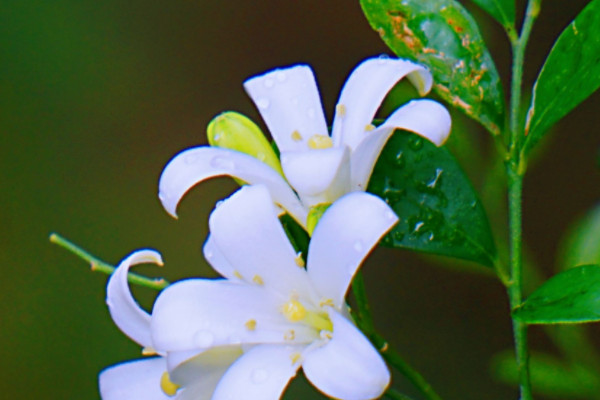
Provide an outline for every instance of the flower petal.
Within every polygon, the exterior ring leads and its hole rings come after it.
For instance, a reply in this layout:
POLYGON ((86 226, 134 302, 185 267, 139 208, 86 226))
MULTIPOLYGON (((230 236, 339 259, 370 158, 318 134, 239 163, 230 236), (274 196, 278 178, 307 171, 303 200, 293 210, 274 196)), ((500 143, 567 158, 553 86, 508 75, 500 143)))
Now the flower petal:
POLYGON ((328 135, 327 125, 317 86, 313 72, 309 66, 303 65, 297 65, 287 68, 277 69, 252 78, 244 82, 245 89, 256 105, 278 147, 281 152, 307 149, 307 140, 315 134, 328 135))
POLYGON ((345 400, 363 400, 379 398, 383 394, 390 382, 390 373, 384 361, 377 351, 363 334, 348 320, 330 308, 329 315, 333 324, 333 338, 321 347, 311 347, 304 353, 303 370, 308 380, 326 395, 335 398, 345 400))
POLYGON ((311 280, 321 297, 321 301, 331 299, 338 310, 344 305, 344 297, 352 278, 363 260, 384 234, 398 221, 398 217, 384 201, 373 195, 363 192, 353 192, 337 200, 324 214, 314 230, 309 246, 307 264, 307 270, 311 280))
POLYGON ((236 277, 236 270, 230 263, 220 249, 215 243, 211 234, 210 233, 203 247, 203 253, 205 258, 209 263, 215 271, 216 271, 222 276, 229 280, 234 281, 240 280, 238 275, 236 277))
POLYGON ((371 124, 375 115, 387 93, 394 87, 396 83, 406 76, 414 84, 421 95, 426 94, 431 89, 432 81, 431 75, 427 69, 408 60, 385 58, 369 58, 356 67, 344 85, 339 99, 333 124, 332 137, 335 147, 345 143, 352 149, 356 148, 360 142, 368 133, 367 127, 371 124))
POLYGON ((107 286, 107 294, 106 301, 111 316, 116 325, 129 337, 137 343, 144 347, 152 347, 152 342, 150 332, 150 315, 137 304, 130 291, 127 279, 129 268, 133 265, 141 263, 154 263, 162 266, 163 264, 160 254, 152 250, 140 250, 131 254, 120 263, 109 279, 107 286))
POLYGON ((180 357, 182 352, 172 352, 167 355, 167 365, 169 368, 171 380, 176 383, 182 386, 187 386, 209 375, 216 374, 222 376, 229 366, 243 354, 241 346, 219 346, 203 351, 181 362, 181 359, 187 356, 180 357))
POLYGON ((325 149, 281 153, 282 167, 287 180, 296 191, 305 205, 310 207, 322 203, 331 203, 350 190, 350 161, 349 150, 345 145, 341 147, 325 149))
POLYGON ((213 211, 209 219, 209 225, 212 239, 221 252, 244 280, 249 283, 259 284, 286 297, 295 292, 301 297, 310 298, 311 288, 306 271, 296 263, 296 253, 287 236, 277 216, 277 211, 265 186, 261 185, 244 186, 222 203, 213 211))
POLYGON ((451 127, 451 117, 444 106, 432 100, 423 99, 421 100, 413 100, 397 110, 382 124, 376 129, 369 133, 360 143, 351 155, 352 181, 352 190, 365 190, 367 186, 375 164, 382 150, 396 128, 411 131, 429 140, 438 146, 442 145, 449 136, 451 127))
POLYGON ((166 370, 166 363, 164 358, 160 357, 156 357, 119 364, 108 368, 102 371, 99 376, 99 389, 102 400, 129 400, 133 399, 156 400, 170 400, 171 398, 162 391, 160 384, 162 375, 166 370))
POLYGON ((276 400, 280 399, 283 392, 291 379, 295 376, 300 365, 294 360, 295 354, 299 354, 304 346, 267 345, 254 347, 236 361, 227 371, 217 386, 212 399, 214 400, 249 399, 276 400))
POLYGON ((280 311, 280 303, 264 287, 220 280, 194 279, 181 281, 171 285, 162 292, 157 299, 153 310, 151 324, 154 347, 158 350, 167 352, 206 349, 217 346, 236 345, 248 343, 287 343, 310 341, 315 334, 310 328, 290 323, 280 311), (294 338, 285 335, 291 330, 295 332, 294 338))
POLYGON ((429 140, 437 146, 443 145, 449 136, 451 128, 451 118, 449 113, 443 105, 435 101, 427 99, 414 100, 399 108, 386 119, 378 128, 397 128, 411 131, 429 140))
POLYGON ((274 202, 281 205, 295 219, 304 226, 306 220, 307 212, 293 191, 284 179, 277 172, 267 165, 254 157, 241 153, 232 150, 203 146, 186 150, 180 153, 169 162, 163 171, 159 183, 159 197, 164 207, 168 213, 175 217, 178 204, 185 193, 196 184, 202 181, 213 177, 226 175, 238 178, 250 184, 263 184, 268 187, 274 202))

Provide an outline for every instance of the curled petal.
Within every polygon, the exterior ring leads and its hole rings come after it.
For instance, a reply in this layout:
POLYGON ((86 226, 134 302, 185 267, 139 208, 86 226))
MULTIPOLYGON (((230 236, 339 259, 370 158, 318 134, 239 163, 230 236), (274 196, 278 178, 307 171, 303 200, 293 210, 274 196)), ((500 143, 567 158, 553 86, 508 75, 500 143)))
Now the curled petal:
POLYGON ((316 134, 326 135, 328 131, 316 81, 310 66, 298 65, 287 68, 273 70, 265 74, 254 77, 244 82, 244 87, 256 105, 280 151, 307 150, 307 139, 316 134))
POLYGON ((297 361, 303 346, 270 345, 266 344, 254 347, 237 360, 227 371, 219 383, 211 400, 254 399, 275 400, 280 398, 290 379, 294 377, 300 365, 297 361))
POLYGON ((243 187, 219 205, 212 213, 209 219, 211 238, 224 256, 236 270, 239 277, 251 284, 263 285, 270 290, 279 293, 285 297, 294 292, 305 298, 310 296, 311 288, 306 271, 296 264, 296 253, 287 236, 277 216, 277 211, 266 187, 262 185, 252 185, 243 187))
POLYGON ((169 162, 163 171, 159 183, 159 197, 164 207, 169 214, 176 217, 176 209, 181 199, 186 192, 198 183, 210 178, 227 175, 240 179, 250 184, 263 184, 268 187, 274 202, 280 205, 304 227, 307 213, 294 192, 280 174, 264 163, 251 156, 231 150, 203 146, 186 150, 180 153, 169 162))
POLYGON ((432 100, 423 99, 412 101, 397 110, 381 125, 376 129, 370 132, 360 143, 351 155, 352 183, 353 190, 365 190, 375 165, 383 148, 396 129, 402 129, 411 131, 429 140, 438 146, 442 145, 450 134, 451 122, 450 115, 444 106, 432 100))
POLYGON ((107 285, 107 294, 106 301, 111 316, 116 325, 129 337, 137 343, 144 347, 152 347, 152 342, 150 332, 150 315, 137 304, 130 291, 127 279, 129 268, 133 265, 143 263, 154 263, 162 266, 163 264, 160 254, 152 250, 141 250, 133 253, 121 262, 111 276, 107 285))
POLYGON ((155 348, 160 351, 173 352, 206 349, 217 346, 263 343, 283 343, 304 342, 312 340, 315 332, 307 327, 291 323, 280 313, 280 302, 262 286, 218 280, 193 279, 181 281, 171 285, 162 292, 156 300, 152 315, 152 336, 155 348), (293 338, 285 336, 291 329, 295 334, 293 338))
POLYGON ((406 76, 414 84, 421 95, 426 94, 431 89, 432 81, 431 75, 427 69, 408 60, 385 58, 371 58, 363 62, 355 68, 343 87, 338 103, 333 125, 332 138, 336 147, 344 143, 354 150, 368 133, 367 129, 388 92, 394 87, 396 83, 406 76))
POLYGON ((345 145, 341 147, 324 149, 282 153, 281 157, 284 173, 290 184, 297 192, 305 204, 310 207, 322 203, 331 203, 339 197, 350 190, 350 161, 349 150, 345 145))
POLYGON ((165 359, 161 357, 144 359, 120 364, 110 367, 102 371, 99 376, 99 389, 102 400, 130 400, 134 399, 155 400, 168 400, 172 399, 163 392, 160 385, 162 375, 166 370, 166 364, 165 359))
POLYGON ((332 338, 325 344, 319 347, 311 347, 304 353, 303 370, 308 380, 317 388, 330 397, 345 400, 365 400, 378 398, 383 394, 390 382, 390 373, 385 363, 377 351, 363 334, 348 320, 330 308, 329 315, 333 324, 333 331, 332 338))
POLYGON ((449 136, 451 128, 451 118, 449 113, 445 107, 436 101, 426 99, 414 100, 399 108, 386 119, 378 128, 397 128, 411 131, 429 140, 437 146, 443 145, 449 136))
POLYGON ((322 300, 331 299, 338 310, 343 306, 345 294, 353 277, 363 260, 377 243, 381 237, 395 225, 398 220, 397 216, 385 202, 376 196, 363 192, 353 192, 339 199, 325 212, 314 230, 309 246, 307 264, 308 274, 322 300))

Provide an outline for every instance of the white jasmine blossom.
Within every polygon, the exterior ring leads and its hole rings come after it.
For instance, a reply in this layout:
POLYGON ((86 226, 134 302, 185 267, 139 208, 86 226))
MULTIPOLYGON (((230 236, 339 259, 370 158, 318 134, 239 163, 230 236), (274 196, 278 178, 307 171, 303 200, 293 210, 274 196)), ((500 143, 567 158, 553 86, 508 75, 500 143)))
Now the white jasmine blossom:
POLYGON ((212 142, 229 148, 203 146, 189 149, 177 155, 164 169, 159 183, 159 196, 164 207, 174 217, 178 203, 186 192, 197 183, 214 176, 229 175, 251 184, 262 184, 268 187, 274 201, 304 227, 309 210, 315 205, 334 202, 339 197, 349 192, 365 190, 379 154, 394 130, 398 128, 415 132, 439 146, 444 143, 450 132, 451 121, 447 110, 439 103, 426 99, 414 100, 396 110, 378 128, 372 125, 373 119, 384 98, 396 83, 406 77, 414 84, 420 95, 428 94, 432 85, 432 76, 426 68, 406 60, 379 57, 367 59, 354 70, 343 87, 336 109, 331 135, 329 134, 314 74, 309 66, 299 65, 274 70, 247 80, 244 87, 256 105, 280 151, 280 166, 264 141, 256 139, 261 133, 257 126, 240 114, 229 113, 216 117, 209 133, 212 142), (247 144, 239 133, 240 129, 250 135, 247 144), (227 139, 228 131, 235 139, 227 139))
MULTIPOLYGON (((197 354, 199 349, 205 349, 203 354, 224 349, 244 349, 243 353, 223 373, 219 370, 217 384, 207 397, 213 400, 248 399, 278 399, 291 379, 301 366, 309 381, 329 397, 350 400, 373 399, 382 395, 389 384, 390 374, 379 353, 353 323, 349 316, 345 296, 351 281, 362 261, 380 239, 397 221, 397 217, 381 199, 366 193, 351 193, 337 200, 325 213, 315 229, 309 245, 306 265, 291 245, 277 217, 278 212, 265 185, 245 186, 218 206, 211 215, 209 222, 211 232, 204 248, 205 257, 225 279, 189 279, 170 285, 157 298, 151 318, 152 345, 176 364, 182 355, 197 354)), ((172 381, 190 387, 198 376, 193 373, 186 375, 179 366, 170 372, 172 381)), ((195 364, 208 366, 202 359, 195 364)))
POLYGON ((162 265, 161 255, 154 250, 142 250, 133 253, 121 262, 109 280, 107 287, 107 303, 111 317, 117 326, 129 337, 143 348, 142 354, 152 357, 127 362, 110 367, 101 372, 99 379, 100 396, 104 400, 130 400, 134 399, 155 400, 172 400, 174 395, 177 394, 176 400, 209 400, 219 380, 232 362, 242 354, 241 347, 234 346, 206 351, 202 349, 192 349, 186 352, 174 352, 165 357, 165 353, 155 351, 150 328, 150 315, 137 304, 131 294, 127 281, 128 270, 132 265, 151 262, 162 265), (175 376, 179 379, 174 383, 171 376, 175 376), (166 369, 172 370, 170 375, 166 369))

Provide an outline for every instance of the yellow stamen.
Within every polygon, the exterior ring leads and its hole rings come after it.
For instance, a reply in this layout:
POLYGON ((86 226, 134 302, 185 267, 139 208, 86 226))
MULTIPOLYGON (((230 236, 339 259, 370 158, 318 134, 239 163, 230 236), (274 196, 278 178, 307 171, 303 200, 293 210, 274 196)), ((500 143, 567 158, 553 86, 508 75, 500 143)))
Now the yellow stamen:
POLYGON ((156 350, 151 347, 144 347, 142 350, 142 355, 147 356, 157 355, 157 354, 156 350))
POLYGON ((309 325, 321 331, 333 331, 333 325, 329 317, 326 313, 321 312, 319 313, 310 311, 306 313, 305 322, 309 325))
POLYGON ((345 116, 346 112, 346 107, 342 104, 337 104, 336 107, 336 115, 341 117, 345 116))
POLYGON ((263 285, 265 283, 260 275, 254 275, 253 279, 252 280, 255 284, 259 285, 263 285))
POLYGON ((296 265, 301 268, 303 268, 305 265, 304 258, 303 260, 302 253, 300 252, 298 252, 295 258, 296 265))
POLYGON ((235 270, 233 273, 235 277, 239 279, 243 279, 243 276, 238 272, 240 271, 235 270))
POLYGON ((306 317, 307 312, 305 308, 299 301, 295 300, 291 300, 283 305, 282 313, 289 321, 294 322, 298 322, 302 320, 306 317))
POLYGON ((323 299, 319 304, 320 307, 326 306, 330 306, 332 307, 334 306, 333 299, 329 298, 325 299, 323 299))
POLYGON ((254 331, 256 328, 257 323, 256 320, 252 319, 250 319, 245 323, 245 327, 250 331, 254 331))
POLYGON ((301 354, 298 352, 296 352, 290 355, 290 360, 291 358, 292 364, 293 364, 297 363, 300 359, 301 358, 301 354))
POLYGON ((296 141, 297 142, 302 140, 302 136, 298 130, 294 130, 291 135, 292 140, 296 141))
POLYGON ((290 340, 290 341, 295 339, 295 332, 294 330, 290 330, 284 334, 284 340, 290 340))
POLYGON ((333 147, 333 142, 331 138, 327 135, 314 134, 308 141, 308 144, 309 148, 314 149, 325 149, 333 147))
POLYGON ((160 382, 160 386, 163 392, 168 396, 174 396, 179 388, 181 387, 170 380, 170 377, 167 371, 166 371, 162 374, 160 382))
POLYGON ((369 124, 365 126, 365 131, 371 131, 375 129, 375 126, 371 124, 369 124))

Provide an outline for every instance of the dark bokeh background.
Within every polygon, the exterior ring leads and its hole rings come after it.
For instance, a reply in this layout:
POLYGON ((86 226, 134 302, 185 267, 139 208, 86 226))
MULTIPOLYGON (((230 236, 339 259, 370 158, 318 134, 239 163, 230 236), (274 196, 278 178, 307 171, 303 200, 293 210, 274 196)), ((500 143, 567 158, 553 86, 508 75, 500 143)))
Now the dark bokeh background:
MULTIPOLYGON (((200 254, 208 214, 216 201, 235 189, 235 184, 224 179, 206 183, 187 196, 180 209, 180 220, 174 221, 162 209, 157 198, 157 181, 164 164, 181 149, 205 142, 205 126, 215 114, 231 108, 261 120, 240 86, 246 77, 279 66, 306 61, 315 69, 329 116, 346 75, 361 59, 387 51, 365 20, 357 1, 171 1, 167 2, 63 0, 49 1, 4 0, 0 5, 0 263, 0 392, 3 398, 85 399, 97 398, 97 374, 103 367, 139 356, 139 349, 113 326, 104 304, 105 276, 89 272, 84 263, 47 241, 51 230, 63 234, 113 264, 136 248, 155 247, 163 253, 167 266, 160 272, 170 279, 212 274, 200 254)), ((512 345, 506 300, 502 287, 492 278, 444 267, 402 251, 378 249, 364 268, 378 327, 433 384, 446 399, 516 399, 515 391, 491 380, 488 372, 491 355, 512 345)), ((536 259, 550 275, 560 235, 572 220, 598 201, 599 96, 594 96, 561 122, 552 138, 545 141, 547 151, 531 169, 525 189, 525 233, 536 259)), ((529 48, 526 84, 530 86, 555 37, 587 1, 546 1, 529 48)), ((465 3, 477 16, 504 80, 508 78, 509 49, 499 29, 470 3, 465 3)), ((455 112, 456 130, 471 130, 482 145, 489 144, 484 131, 455 112)), ((285 397, 291 399, 321 398, 299 380, 285 397)), ((536 328, 531 337, 532 347, 553 349, 536 328)), ((135 289, 144 305, 151 306, 152 291, 135 289)), ((395 386, 410 393, 411 387, 399 377, 395 386)), ((474 180, 481 186, 481 175, 472 170, 474 180)), ((151 266, 140 269, 147 274, 157 273, 151 266)))

